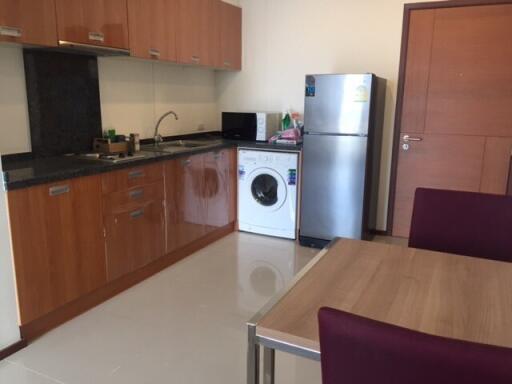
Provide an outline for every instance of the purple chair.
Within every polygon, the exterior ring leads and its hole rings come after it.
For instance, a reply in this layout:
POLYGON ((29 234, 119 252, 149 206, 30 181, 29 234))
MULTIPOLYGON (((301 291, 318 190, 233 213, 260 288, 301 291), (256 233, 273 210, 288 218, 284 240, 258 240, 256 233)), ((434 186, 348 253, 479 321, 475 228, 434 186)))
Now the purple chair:
POLYGON ((323 384, 512 384, 512 349, 460 341, 424 334, 329 308, 322 308, 319 312, 320 346, 323 384))
POLYGON ((512 262, 512 197, 479 193, 417 188, 415 196, 409 243, 410 247, 504 261, 512 262))

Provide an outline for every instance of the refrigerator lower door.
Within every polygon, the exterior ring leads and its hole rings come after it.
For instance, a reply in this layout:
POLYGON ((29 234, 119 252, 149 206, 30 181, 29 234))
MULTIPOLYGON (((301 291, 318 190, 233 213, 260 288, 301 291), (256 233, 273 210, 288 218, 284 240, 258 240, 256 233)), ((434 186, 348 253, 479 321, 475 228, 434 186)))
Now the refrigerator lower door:
POLYGON ((300 235, 304 237, 329 241, 336 237, 341 237, 358 239, 362 238, 367 145, 367 137, 349 136, 305 135, 304 140, 304 153, 300 235))

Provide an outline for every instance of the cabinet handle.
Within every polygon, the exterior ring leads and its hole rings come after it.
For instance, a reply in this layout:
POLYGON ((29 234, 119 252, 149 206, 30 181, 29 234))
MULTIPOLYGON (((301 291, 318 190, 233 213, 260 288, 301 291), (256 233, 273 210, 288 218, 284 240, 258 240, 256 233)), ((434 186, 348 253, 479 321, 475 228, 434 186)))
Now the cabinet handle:
POLYGON ((144 216, 144 209, 140 209, 135 211, 134 211, 130 213, 131 218, 139 218, 144 216))
POLYGON ((103 43, 105 38, 104 34, 100 32, 89 32, 88 36, 89 40, 94 41, 102 42, 103 43))
POLYGON ((161 55, 159 50, 155 49, 149 49, 149 55, 155 58, 160 58, 160 54, 161 55))
POLYGON ((185 159, 187 160, 181 160, 181 164, 184 166, 189 166, 191 164, 191 160, 189 159, 185 159))
POLYGON ((135 171, 130 171, 128 174, 128 178, 131 179, 138 178, 146 176, 145 175, 144 171, 140 170, 133 170, 135 171))
POLYGON ((56 196, 68 193, 70 192, 70 188, 69 185, 59 185, 61 186, 57 186, 51 187, 49 189, 49 195, 52 196, 56 196))
POLYGON ((140 189, 129 192, 129 194, 130 198, 135 199, 137 199, 143 197, 144 191, 143 189, 140 189))
POLYGON ((196 62, 196 64, 200 62, 200 57, 195 55, 193 55, 192 57, 191 55, 191 59, 195 64, 196 62))
POLYGON ((229 61, 224 61, 224 66, 227 67, 231 67, 231 62, 229 61))
POLYGON ((22 29, 17 27, 1 26, 0 27, 0 35, 3 36, 18 38, 20 38, 22 35, 22 29))

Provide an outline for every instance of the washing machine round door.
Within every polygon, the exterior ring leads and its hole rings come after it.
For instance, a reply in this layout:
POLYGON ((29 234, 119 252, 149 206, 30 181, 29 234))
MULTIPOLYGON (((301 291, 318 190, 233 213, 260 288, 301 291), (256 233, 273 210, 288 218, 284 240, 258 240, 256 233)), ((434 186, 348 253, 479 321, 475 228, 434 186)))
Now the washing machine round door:
POLYGON ((271 168, 260 168, 253 171, 249 176, 249 181, 247 184, 251 190, 249 192, 252 197, 252 202, 262 209, 273 211, 280 209, 286 201, 287 195, 287 190, 285 182, 282 176, 271 168))

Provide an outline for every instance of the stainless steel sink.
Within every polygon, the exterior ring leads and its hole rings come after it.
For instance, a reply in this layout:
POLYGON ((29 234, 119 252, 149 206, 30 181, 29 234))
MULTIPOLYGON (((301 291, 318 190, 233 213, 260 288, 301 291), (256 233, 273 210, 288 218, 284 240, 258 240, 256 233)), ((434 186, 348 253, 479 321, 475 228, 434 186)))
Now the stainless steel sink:
POLYGON ((217 145, 222 141, 218 140, 176 140, 174 141, 163 142, 158 144, 152 144, 143 146, 142 149, 146 151, 159 152, 175 152, 189 149, 198 148, 204 148, 217 145))

